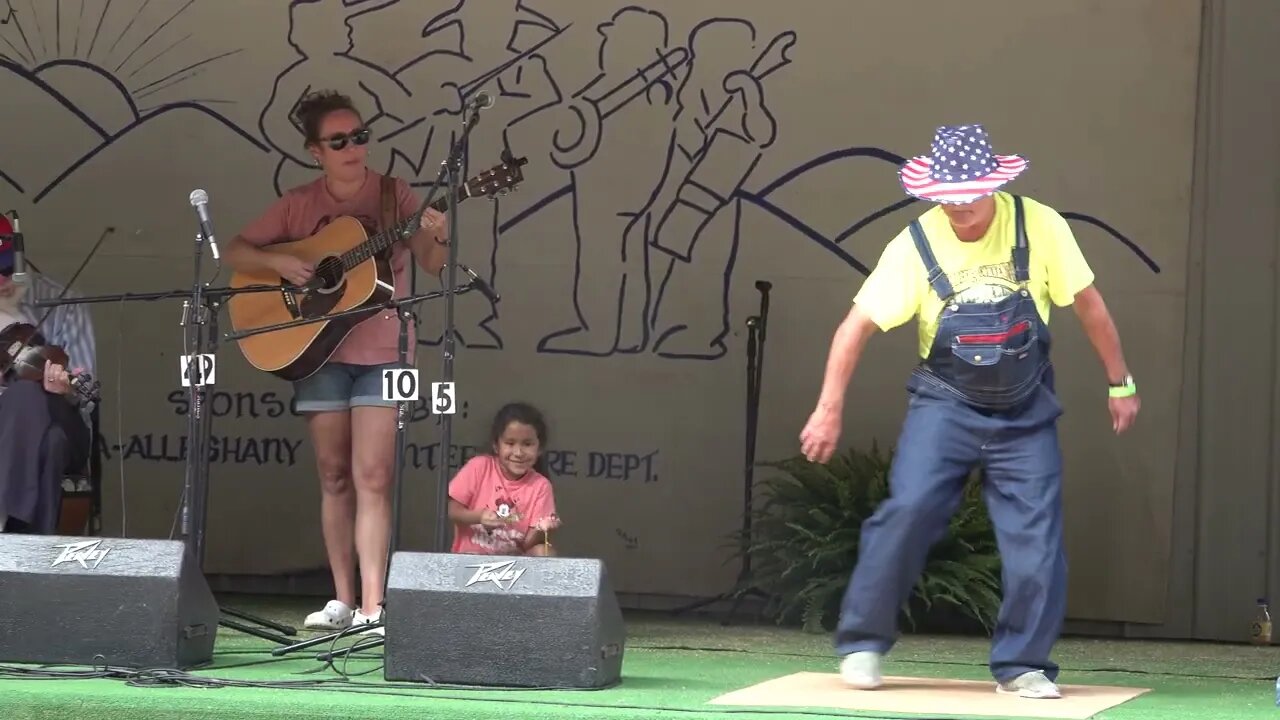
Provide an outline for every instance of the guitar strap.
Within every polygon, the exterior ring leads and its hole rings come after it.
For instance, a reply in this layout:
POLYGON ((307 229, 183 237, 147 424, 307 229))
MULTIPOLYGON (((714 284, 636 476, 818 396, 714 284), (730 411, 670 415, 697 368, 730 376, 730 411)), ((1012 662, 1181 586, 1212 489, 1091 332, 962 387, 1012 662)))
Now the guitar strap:
POLYGON ((398 205, 396 195, 396 184, 394 178, 384 175, 381 180, 381 203, 380 232, 386 232, 392 229, 398 221, 398 205))

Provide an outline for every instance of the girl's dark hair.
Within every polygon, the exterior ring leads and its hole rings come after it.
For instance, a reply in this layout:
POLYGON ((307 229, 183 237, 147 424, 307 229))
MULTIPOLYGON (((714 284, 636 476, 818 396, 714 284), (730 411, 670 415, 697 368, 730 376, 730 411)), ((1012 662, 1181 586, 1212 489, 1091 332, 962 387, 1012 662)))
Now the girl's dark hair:
POLYGON ((313 92, 301 99, 295 108, 293 115, 296 123, 302 130, 306 144, 318 143, 321 139, 319 135, 322 122, 328 114, 335 111, 346 110, 359 115, 358 111, 349 97, 335 91, 327 90, 313 92))
POLYGON ((548 433, 545 418, 539 410, 528 403, 516 402, 504 405, 495 415, 491 426, 490 439, 490 448, 496 447, 507 426, 513 421, 532 426, 538 436, 540 448, 539 456, 534 466, 535 471, 549 478, 549 474, 545 459, 546 455, 545 450, 548 443, 548 433))

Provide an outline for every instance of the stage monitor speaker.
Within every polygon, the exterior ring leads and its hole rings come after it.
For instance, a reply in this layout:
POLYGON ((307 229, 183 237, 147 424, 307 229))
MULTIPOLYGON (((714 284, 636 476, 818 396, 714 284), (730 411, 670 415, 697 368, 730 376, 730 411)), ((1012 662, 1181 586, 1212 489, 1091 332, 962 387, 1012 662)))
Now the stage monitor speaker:
POLYGON ((185 669, 211 661, 220 613, 206 580, 178 541, 30 535, 0 533, 0 662, 110 666, 115 667, 185 669))
POLYGON ((604 563, 595 559, 492 556, 399 552, 393 556, 386 595, 384 676, 387 680, 466 685, 536 688, 603 688, 619 682, 625 646, 625 628, 619 604, 611 587, 604 563))

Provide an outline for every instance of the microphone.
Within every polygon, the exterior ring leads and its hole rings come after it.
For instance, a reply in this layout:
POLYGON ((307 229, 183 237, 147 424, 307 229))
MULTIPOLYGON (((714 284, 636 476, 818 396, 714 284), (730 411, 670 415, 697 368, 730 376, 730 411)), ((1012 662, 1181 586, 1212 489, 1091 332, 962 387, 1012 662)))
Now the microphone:
POLYGON ((772 287, 772 283, 768 281, 763 280, 759 280, 755 282, 755 288, 759 291, 763 293, 768 293, 772 287))
POLYGON ((25 255, 24 238, 20 228, 20 222, 19 213, 15 210, 11 210, 12 239, 14 259, 12 281, 16 283, 28 283, 25 262, 25 255))
POLYGON ((208 207, 208 193, 202 189, 193 190, 189 197, 190 204, 197 210, 201 231, 210 244, 214 260, 220 260, 220 255, 211 223, 208 207))
POLYGON ((473 96, 469 104, 473 110, 477 111, 490 108, 494 106, 495 102, 494 98, 487 92, 482 91, 473 96))
MULTIPOLYGON (((470 278, 470 284, 488 299, 492 303, 496 304, 500 301, 500 297, 487 282, 482 279, 470 268, 463 264, 459 263, 457 267, 470 278)), ((441 272, 442 278, 448 266, 446 265, 442 266, 441 272)))

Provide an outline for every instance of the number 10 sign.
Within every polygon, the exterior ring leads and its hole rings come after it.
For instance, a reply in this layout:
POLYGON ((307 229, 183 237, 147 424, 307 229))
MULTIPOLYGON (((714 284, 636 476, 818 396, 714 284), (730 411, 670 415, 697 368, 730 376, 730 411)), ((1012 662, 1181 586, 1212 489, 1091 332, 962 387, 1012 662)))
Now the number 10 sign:
POLYGON ((419 396, 418 370, 414 368, 405 369, 393 368, 383 370, 382 377, 382 397, 383 401, 404 402, 411 402, 417 400, 419 396))

